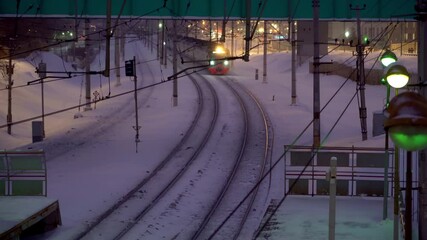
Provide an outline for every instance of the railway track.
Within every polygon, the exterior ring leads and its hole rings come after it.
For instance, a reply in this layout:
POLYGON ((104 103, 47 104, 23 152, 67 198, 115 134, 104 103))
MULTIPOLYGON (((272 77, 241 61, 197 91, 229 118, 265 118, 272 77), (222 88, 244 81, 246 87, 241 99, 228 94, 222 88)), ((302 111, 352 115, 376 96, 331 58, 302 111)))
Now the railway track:
POLYGON ((232 208, 235 203, 242 199, 261 178, 271 157, 271 153, 273 137, 272 136, 273 132, 267 115, 258 99, 249 91, 249 90, 227 78, 215 80, 222 82, 229 91, 231 91, 239 105, 244 119, 244 128, 238 153, 235 157, 235 163, 216 200, 203 220, 191 238, 192 240, 201 239, 249 239, 254 230, 249 228, 245 228, 245 224, 255 209, 255 205, 258 192, 261 185, 257 185, 250 197, 226 223, 223 221, 232 208), (252 179, 248 179, 248 176, 257 176, 252 179))
POLYGON ((94 221, 89 225, 87 229, 78 235, 75 239, 120 239, 124 237, 163 197, 174 185, 197 157, 200 152, 204 147, 212 132, 218 116, 218 97, 214 89, 208 82, 193 78, 190 78, 196 87, 198 94, 199 104, 193 122, 181 140, 165 159, 163 159, 153 171, 133 188, 117 202, 103 213, 94 221))
MULTIPOLYGON (((182 139, 176 146, 151 172, 148 176, 141 181, 111 207, 101 214, 82 232, 74 239, 143 239, 151 234, 149 229, 154 226, 150 222, 153 217, 152 214, 158 214, 158 211, 153 211, 161 201, 169 201, 171 197, 167 196, 178 182, 183 180, 183 176, 191 167, 210 139, 218 119, 220 102, 215 89, 209 81, 201 78, 200 74, 198 78, 189 76, 197 90, 199 102, 194 119, 182 139), (137 226, 146 224, 146 226, 137 226)), ((262 175, 270 157, 272 133, 269 121, 258 100, 248 91, 229 79, 220 79, 215 82, 224 82, 223 88, 227 88, 233 95, 241 109, 243 120, 242 133, 238 150, 236 150, 234 163, 229 175, 222 185, 221 189, 211 202, 207 210, 199 213, 201 217, 191 219, 193 225, 187 229, 185 225, 170 239, 246 239, 247 234, 241 238, 241 233, 254 231, 258 226, 245 227, 247 220, 254 214, 257 195, 259 187, 255 190, 248 201, 222 226, 219 226, 234 205, 243 198, 256 183, 262 175), (244 178, 251 175, 250 179, 244 178)))

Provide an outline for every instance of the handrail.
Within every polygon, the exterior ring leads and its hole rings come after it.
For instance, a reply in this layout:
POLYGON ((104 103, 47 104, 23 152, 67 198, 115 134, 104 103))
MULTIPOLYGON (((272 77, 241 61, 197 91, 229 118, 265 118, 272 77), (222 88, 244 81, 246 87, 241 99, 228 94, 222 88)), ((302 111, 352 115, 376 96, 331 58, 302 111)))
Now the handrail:
MULTIPOLYGON (((46 166, 45 155, 43 151, 12 151, 0 150, 0 160, 5 169, 0 173, 0 177, 4 177, 4 192, 0 194, 1 195, 9 196, 14 195, 25 195, 26 193, 16 193, 13 188, 16 183, 27 181, 42 181, 41 189, 37 188, 35 192, 37 192, 36 195, 40 195, 47 196, 47 171, 46 166), (28 159, 30 157, 35 157, 37 161, 33 162, 37 167, 32 168, 19 161, 32 161, 28 159), (20 168, 16 168, 16 163, 21 164, 26 167, 20 168), (18 158, 23 156, 23 159, 18 158)), ((26 188, 24 186, 21 190, 26 188)), ((34 195, 32 194, 27 194, 29 195, 34 195)), ((28 192, 32 192, 31 190, 28 192)))
MULTIPOLYGON (((345 155, 345 166, 338 164, 337 169, 337 177, 350 183, 346 195, 352 196, 357 195, 358 188, 356 188, 358 181, 384 181, 384 172, 383 159, 391 160, 394 153, 394 148, 388 151, 384 148, 368 147, 330 147, 332 146, 323 147, 309 160, 308 156, 302 155, 301 162, 299 163, 297 154, 297 161, 293 161, 289 156, 296 157, 292 154, 297 153, 311 152, 314 149, 310 146, 291 146, 285 145, 285 151, 288 151, 292 155, 285 154, 285 163, 284 165, 285 181, 292 180, 295 176, 300 175, 304 179, 309 179, 309 189, 304 191, 309 194, 319 194, 319 189, 314 186, 321 180, 325 178, 327 165, 325 165, 325 156, 319 158, 320 154, 336 153, 345 155), (384 154, 377 166, 369 166, 359 165, 361 159, 359 154, 384 154), (302 168, 308 160, 312 166, 301 175, 301 174, 302 168)), ((386 176, 389 182, 393 177, 393 171, 390 170, 386 176)), ((393 169, 393 165, 391 163, 388 168, 393 169)))

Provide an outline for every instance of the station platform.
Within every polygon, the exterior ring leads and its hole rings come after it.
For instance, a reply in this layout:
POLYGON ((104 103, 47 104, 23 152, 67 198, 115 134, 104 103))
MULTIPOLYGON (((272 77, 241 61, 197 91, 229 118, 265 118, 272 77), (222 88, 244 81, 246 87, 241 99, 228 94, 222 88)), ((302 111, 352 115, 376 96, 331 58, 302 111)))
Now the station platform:
POLYGON ((40 233, 51 230, 61 224, 61 219, 58 201, 42 196, 0 196, 0 239, 18 239, 23 235, 30 235, 33 233, 40 233))

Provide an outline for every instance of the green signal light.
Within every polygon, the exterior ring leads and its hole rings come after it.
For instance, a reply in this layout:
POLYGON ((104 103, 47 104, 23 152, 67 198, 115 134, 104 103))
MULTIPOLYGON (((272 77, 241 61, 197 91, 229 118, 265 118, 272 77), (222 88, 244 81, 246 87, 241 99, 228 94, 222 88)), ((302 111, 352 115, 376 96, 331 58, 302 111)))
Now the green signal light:
POLYGON ((387 85, 387 82, 385 78, 381 78, 380 83, 383 85, 387 85))
POLYGON ((415 151, 423 149, 427 146, 427 129, 414 126, 396 126, 389 129, 391 138, 395 144, 401 148, 411 151, 415 151))
POLYGON ((370 42, 368 37, 366 36, 364 36, 363 40, 365 44, 369 44, 370 42))
POLYGON ((390 134, 390 136, 397 147, 410 151, 416 151, 424 149, 427 147, 427 102, 423 95, 413 92, 408 91, 399 94, 391 100, 386 110, 386 118, 384 121, 384 127, 390 134))

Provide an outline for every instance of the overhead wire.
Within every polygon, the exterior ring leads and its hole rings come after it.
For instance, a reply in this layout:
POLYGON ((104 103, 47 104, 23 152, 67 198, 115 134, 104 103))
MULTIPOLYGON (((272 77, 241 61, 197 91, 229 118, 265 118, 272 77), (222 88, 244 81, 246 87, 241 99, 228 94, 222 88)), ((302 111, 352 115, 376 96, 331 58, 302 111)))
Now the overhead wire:
MULTIPOLYGON (((264 174, 259 180, 243 198, 233 209, 221 223, 210 236, 209 239, 213 239, 212 238, 225 224, 231 217, 253 192, 264 180, 273 170, 281 160, 286 154, 288 152, 288 148, 274 163, 264 174)), ((320 113, 330 104, 333 99, 349 80, 351 75, 356 70, 354 70, 350 73, 348 77, 344 82, 320 110, 320 113)), ((311 125, 314 121, 314 119, 312 119, 298 136, 294 139, 290 145, 291 147, 294 146, 311 125)), ((340 117, 334 125, 330 132, 334 129, 338 121, 338 120, 342 118, 340 117)), ((347 109, 349 107, 346 107, 343 112, 340 116, 342 116, 347 109)), ((355 94, 351 99, 348 105, 352 102, 356 93, 355 94)), ((321 142, 323 143, 326 139, 325 139, 321 142)), ((329 136, 330 134, 331 133, 326 134, 329 136)))
MULTIPOLYGON (((92 104, 97 103, 115 98, 129 94, 133 94, 136 92, 134 91, 139 91, 162 84, 166 83, 173 80, 164 80, 166 81, 161 81, 156 83, 141 87, 135 89, 112 95, 110 97, 102 99, 92 100, 83 104, 80 103, 77 105, 65 108, 59 110, 44 114, 45 117, 61 113, 78 108, 85 106, 88 104, 92 104)), ((0 129, 6 127, 10 125, 16 125, 38 119, 42 117, 42 115, 32 117, 21 120, 16 121, 11 123, 0 125, 0 129)))
MULTIPOLYGON (((389 37, 382 48, 381 53, 387 45, 391 38, 392 34, 394 31, 397 25, 398 24, 395 24, 389 35, 389 37)), ((378 60, 378 57, 375 62, 370 69, 367 74, 365 74, 364 78, 366 78, 371 72, 375 65, 375 64, 378 60)), ((376 42, 374 45, 374 46, 379 43, 380 39, 382 39, 384 36, 386 31, 382 31, 381 36, 376 42)), ((360 109, 361 105, 359 97, 359 94, 357 94, 357 101, 359 109, 360 109)), ((363 59, 367 59, 365 58, 369 55, 367 54, 363 56, 363 59)), ((358 82, 356 87, 358 88, 360 87, 360 83, 358 82)), ((391 24, 386 27, 388 28, 391 24)))
POLYGON ((123 0, 121 7, 119 11, 119 13, 116 19, 116 22, 114 26, 112 27, 111 36, 114 36, 115 30, 116 32, 116 28, 118 25, 119 21, 124 9, 124 7, 126 4, 126 0, 123 0))
MULTIPOLYGON (((49 78, 53 78, 55 79, 48 80, 44 80, 44 84, 48 83, 53 82, 59 81, 72 79, 72 78, 81 76, 90 73, 80 73, 76 74, 72 72, 65 72, 63 73, 72 77, 56 77, 48 76, 49 78)), ((11 88, 13 89, 33 86, 42 83, 35 81, 39 79, 34 79, 36 80, 32 80, 29 82, 36 82, 29 85, 30 84, 25 84, 14 86, 11 88)), ((135 63, 136 65, 143 64, 148 62, 157 61, 157 59, 152 59, 146 61, 135 63)), ((110 68, 113 70, 118 69, 125 68, 125 66, 118 66, 120 67, 110 68)), ((9 89, 8 88, 1 88, 0 91, 4 91, 9 89)))
MULTIPOLYGON (((29 18, 31 19, 26 19, 27 24, 28 22, 36 26, 40 25, 40 22, 36 21, 39 20, 44 20, 41 16, 37 16, 42 7, 42 3, 40 3, 41 0, 39 2, 39 3, 37 6, 37 10, 35 16, 36 17, 35 19, 29 18)), ((34 35, 30 35, 27 33, 23 36, 19 36, 19 40, 20 38, 21 40, 27 38, 34 39, 51 40, 51 38, 43 37, 45 36, 34 35)), ((56 28, 52 28, 49 23, 45 28, 47 30, 53 30, 55 31, 60 30, 64 30, 62 29, 56 28)), ((28 6, 27 10, 23 13, 21 15, 19 18, 20 18, 31 9, 35 6, 32 4, 28 6)), ((19 55, 24 53, 28 53, 28 51, 24 51, 26 52, 19 52, 12 55, 11 56, 19 55)), ((36 48, 31 49, 33 50, 28 50, 30 51, 32 51, 36 48)), ((17 34, 17 30, 15 34, 16 36, 17 34)), ((18 4, 20 1, 17 2, 17 3, 18 4)), ((84 9, 85 8, 83 8, 82 13, 84 9)))
MULTIPOLYGON (((215 230, 210 236, 209 239, 211 239, 223 226, 228 220, 246 200, 253 192, 271 172, 285 155, 288 151, 299 139, 310 126, 314 120, 313 118, 311 121, 297 137, 292 142, 289 148, 285 150, 285 151, 268 170, 244 197, 228 215, 215 230)), ((265 227, 277 210, 283 203, 286 198, 293 189, 293 188, 311 162, 314 157, 320 149, 321 147, 314 149, 314 153, 303 169, 299 174, 296 180, 293 182, 288 190, 287 194, 281 199, 280 203, 276 206, 274 210, 267 219, 257 234, 259 234, 265 227)), ((357 95, 358 98, 359 89, 356 88, 356 90, 354 94, 331 128, 328 132, 325 138, 321 142, 320 146, 324 145, 324 143, 328 138, 337 125, 340 120, 350 105, 354 100, 357 95)), ((320 113, 330 104, 335 97, 348 81, 356 69, 354 69, 343 83, 320 110, 320 113)), ((374 64, 371 68, 371 71, 374 66, 374 64)))
MULTIPOLYGON (((180 56, 182 63, 184 63, 182 55, 183 54, 193 48, 197 48, 199 44, 198 41, 191 46, 181 51, 178 46, 178 55, 180 56)), ((194 70, 191 72, 187 72, 184 74, 179 76, 175 76, 178 78, 186 76, 207 69, 206 65, 199 65, 201 66, 196 66, 191 68, 201 68, 198 70, 194 70)), ((184 17, 179 15, 178 13, 169 7, 166 7, 166 8, 173 16, 178 18, 178 20, 180 19, 184 19, 184 17)), ((207 62, 210 60, 206 59, 202 60, 200 60, 190 61, 194 63, 197 62, 207 62)), ((231 60, 241 58, 239 57, 230 57, 231 60)), ((186 36, 183 36, 179 39, 183 39, 187 37, 186 36)), ((166 33, 167 31, 168 33, 168 29, 165 24, 166 33)), ((160 71, 163 73, 161 67, 161 64, 160 67, 160 71)), ((163 74, 162 75, 162 79, 163 78, 163 74)), ((182 26, 185 27, 187 26, 182 26)))
MULTIPOLYGON (((256 237, 258 237, 271 219, 283 203, 287 197, 293 189, 300 178, 307 168, 311 163, 314 157, 320 149, 321 147, 314 149, 314 151, 309 160, 298 175, 297 177, 292 183, 287 192, 276 207, 274 209, 271 213, 270 215, 259 230, 257 230, 256 237)), ((324 145, 324 143, 328 138, 332 132, 332 131, 337 125, 339 121, 342 117, 345 112, 353 101, 356 96, 358 97, 358 93, 359 91, 357 88, 355 93, 350 100, 347 105, 338 118, 336 122, 335 122, 330 130, 324 138, 321 143, 320 146, 324 145)), ((389 38, 386 43, 384 47, 387 46, 387 42, 391 39, 389 38)), ((368 73, 371 71, 374 65, 373 65, 369 72, 368 73)), ((283 153, 282 158, 284 155, 283 153)), ((324 109, 323 107, 322 110, 324 109)))
MULTIPOLYGON (((11 54, 8 55, 10 56, 2 57, 0 59, 0 60, 3 59, 15 56, 22 54, 44 49, 50 47, 57 46, 67 42, 72 42, 75 40, 73 39, 71 40, 66 40, 60 41, 56 43, 50 44, 29 50, 23 51, 17 53, 11 54)), ((142 19, 142 17, 143 17, 157 11, 164 7, 159 7, 155 9, 150 11, 149 11, 142 15, 137 18, 138 19, 142 19)), ((101 30, 90 33, 81 36, 85 37, 106 31, 106 29, 101 29, 101 30)), ((136 19, 131 19, 118 24, 117 24, 109 29, 116 27, 120 25, 125 24, 129 22, 136 19)), ((82 10, 81 15, 82 17, 84 10, 87 6, 85 4, 82 10)), ((6 88, 4 89, 0 89, 0 91, 8 89, 6 88)), ((14 30, 17 31, 17 25, 14 30)), ((23 87, 28 85, 22 85, 24 86, 20 86, 18 87, 23 87)), ((19 4, 20 0, 16 3, 19 4)), ((18 8, 20 6, 17 6, 17 10, 18 8)), ((17 13, 18 15, 18 9, 17 11, 16 15, 17 13)), ((15 87, 17 86, 13 87, 11 88, 17 88, 15 87)), ((60 78, 61 80, 64 78, 60 78)))
MULTIPOLYGON (((140 16, 136 18, 128 20, 113 26, 108 29, 105 28, 100 30, 96 31, 83 35, 81 37, 85 37, 89 36, 110 30, 114 27, 115 27, 137 20, 142 20, 142 18, 153 13, 158 11, 164 7, 158 7, 158 8, 148 11, 140 16)), ((17 56, 23 54, 29 53, 35 51, 45 49, 47 48, 56 46, 63 43, 76 41, 74 40, 76 39, 73 39, 69 40, 63 40, 56 43, 53 43, 42 46, 28 50, 23 51, 8 55, 9 56, 4 57, 0 57, 0 59, 5 59, 11 57, 17 56)))
POLYGON ((225 21, 225 24, 228 22, 231 15, 233 9, 235 5, 236 0, 233 0, 233 1, 228 14, 225 21))
POLYGON ((252 39, 256 31, 256 28, 264 11, 265 7, 267 4, 268 0, 260 0, 260 2, 259 2, 257 11, 258 15, 254 26, 251 34, 250 39, 248 39, 248 41, 252 39), (262 1, 265 4, 261 4, 262 1))
MULTIPOLYGON (((381 50, 379 55, 381 56, 383 51, 384 51, 391 39, 391 37, 394 32, 396 28, 398 23, 396 23, 392 29, 390 33, 388 38, 384 44, 384 45, 381 50)), ((378 56, 377 58, 373 58, 375 59, 374 64, 371 65, 373 66, 377 65, 376 64, 379 60, 378 56)), ((373 67, 372 68, 371 67, 366 75, 366 77, 368 77, 372 71, 373 67)), ((374 45, 375 48, 375 45, 380 41, 376 41, 378 42, 374 45)))
MULTIPOLYGON (((256 237, 258 237, 267 225, 268 223, 282 205, 286 199, 290 194, 297 183, 301 178, 307 168, 311 163, 330 135, 335 128, 350 105, 353 101, 358 91, 356 91, 353 95, 352 97, 347 104, 345 108, 340 114, 336 121, 335 121, 333 125, 321 142, 319 147, 315 148, 312 149, 312 153, 310 158, 304 166, 300 173, 299 173, 295 179, 291 184, 288 190, 284 196, 277 205, 272 211, 270 215, 267 218, 263 225, 258 229, 256 233, 256 237)), ((288 149, 292 148, 292 144, 291 147, 286 149, 285 153, 283 154, 282 155, 280 159, 286 155, 288 149)))
MULTIPOLYGON (((53 113, 45 114, 45 116, 47 116, 66 111, 76 108, 76 106, 73 107, 64 109, 53 113)), ((311 124, 314 121, 312 120, 307 126, 304 130, 295 140, 292 145, 294 145, 296 142, 308 128, 311 124)), ((327 135, 328 136, 336 126, 336 125, 341 118, 345 111, 343 111, 327 135)), ((284 156, 285 152, 279 159, 278 161, 276 161, 267 173, 268 174, 270 173, 272 169, 276 166, 280 159, 284 156)), ((348 105, 347 105, 345 109, 347 109, 349 105, 353 100, 357 93, 357 91, 356 91, 348 105)), ((123 94, 119 94, 109 97, 111 98, 120 96, 125 94, 127 93, 121 93, 123 94)), ((41 116, 37 116, 26 121, 31 121, 31 120, 39 118, 41 116)), ((79 104, 79 106, 78 107, 86 105, 87 103, 83 104, 79 104)), ((18 124, 22 122, 22 121, 13 123, 11 124, 18 124)), ((145 89, 146 88, 150 86, 138 89, 139 90, 145 89)), ((161 83, 157 83, 152 85, 153 86, 160 84, 161 83)), ((8 125, 3 125, 5 126, 0 126, 1 129, 6 126, 8 125)), ((128 92, 128 93, 132 93, 135 91, 134 90, 128 92)), ((327 104, 321 109, 323 110, 327 105, 327 104)), ((321 142, 323 143, 327 138, 326 138, 321 142)), ((259 181, 262 182, 263 178, 259 181)), ((349 79, 347 78, 346 82, 349 79)), ((295 184, 297 181, 296 179, 295 184)), ((333 98, 329 99, 332 100, 332 99, 333 98)))
MULTIPOLYGON (((373 40, 377 40, 375 42, 375 46, 379 41, 379 39, 381 39, 390 31, 389 28, 392 23, 391 23, 383 29, 380 33, 373 38, 373 40)), ((356 60, 355 56, 353 55, 352 55, 342 62, 340 63, 343 64, 350 64, 356 60)), ((322 57, 324 57, 323 55, 322 57)))

